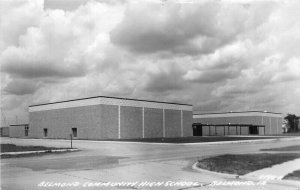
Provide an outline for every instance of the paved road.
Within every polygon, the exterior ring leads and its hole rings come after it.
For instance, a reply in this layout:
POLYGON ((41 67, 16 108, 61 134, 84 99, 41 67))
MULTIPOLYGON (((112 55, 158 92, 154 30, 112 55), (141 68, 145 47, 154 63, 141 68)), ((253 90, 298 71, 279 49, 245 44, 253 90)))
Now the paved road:
MULTIPOLYGON (((253 153, 257 152, 262 148, 271 148, 287 146, 299 144, 300 140, 288 141, 284 140, 273 142, 247 143, 241 144, 216 144, 212 145, 204 144, 180 145, 176 144, 154 144, 119 142, 81 141, 78 140, 73 142, 73 146, 82 150, 78 152, 60 154, 56 154, 34 157, 7 159, 1 160, 1 177, 2 189, 108 189, 108 187, 99 187, 100 182, 138 182, 129 187, 113 187, 110 189, 192 189, 187 186, 174 185, 172 182, 184 181, 197 183, 203 186, 196 189, 290 189, 296 189, 300 186, 290 185, 284 184, 284 185, 269 183, 264 186, 206 186, 213 181, 237 180, 226 177, 193 171, 191 167, 198 159, 214 155, 232 153, 253 153), (71 187, 44 187, 42 182, 68 182, 71 187), (163 182, 163 185, 159 184, 155 187, 148 187, 152 184, 141 184, 144 182, 163 182)), ((68 147, 71 143, 65 140, 31 139, 19 139, 1 138, 1 143, 12 143, 22 145, 39 145, 59 147, 68 147)))

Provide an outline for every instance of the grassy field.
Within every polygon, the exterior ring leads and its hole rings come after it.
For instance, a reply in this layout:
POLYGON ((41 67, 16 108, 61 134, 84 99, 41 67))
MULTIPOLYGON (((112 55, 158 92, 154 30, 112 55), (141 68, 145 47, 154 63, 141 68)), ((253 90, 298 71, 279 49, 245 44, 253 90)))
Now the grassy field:
POLYGON ((283 177, 285 178, 282 179, 295 180, 300 181, 300 170, 298 170, 294 171, 294 172, 289 174, 283 177))
POLYGON ((300 136, 300 131, 296 132, 292 132, 280 134, 283 136, 300 136))
POLYGON ((32 151, 49 150, 59 149, 60 148, 51 147, 35 146, 19 146, 12 144, 1 144, 1 147, 0 152, 4 153, 5 152, 15 152, 32 151))
POLYGON ((228 141, 250 140, 270 139, 283 138, 285 137, 264 137, 254 136, 250 137, 234 136, 203 136, 201 137, 187 137, 167 138, 154 138, 134 139, 130 139, 112 140, 114 141, 118 141, 137 142, 142 142, 161 143, 194 143, 209 142, 228 141))
POLYGON ((277 153, 279 154, 271 154, 263 153, 261 154, 250 154, 234 155, 230 154, 224 155, 199 160, 197 165, 199 168, 208 170, 216 172, 225 173, 231 174, 244 175, 253 171, 265 168, 288 161, 295 159, 300 157, 300 154, 286 154, 288 153, 283 154, 277 153))
POLYGON ((40 156, 51 153, 52 154, 60 154, 65 153, 70 151, 70 149, 68 148, 57 148, 53 147, 35 146, 19 146, 12 144, 1 144, 1 147, 0 152, 2 153, 19 152, 36 151, 40 151, 44 150, 47 152, 37 152, 25 154, 5 154, 0 156, 2 158, 0 159, 9 158, 18 158, 34 156, 40 156), (67 151, 61 152, 52 152, 52 150, 58 150, 61 149, 68 149, 67 151))
POLYGON ((300 145, 296 145, 292 146, 284 147, 277 148, 265 149, 261 149, 261 151, 300 151, 300 145))

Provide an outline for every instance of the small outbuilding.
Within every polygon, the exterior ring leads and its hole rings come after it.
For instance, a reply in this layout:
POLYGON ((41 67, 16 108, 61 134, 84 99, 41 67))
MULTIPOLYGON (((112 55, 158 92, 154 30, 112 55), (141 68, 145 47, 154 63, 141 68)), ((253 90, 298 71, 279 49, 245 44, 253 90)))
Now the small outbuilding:
POLYGON ((28 137, 29 135, 29 124, 18 124, 16 125, 10 125, 9 128, 9 137, 17 138, 21 138, 28 137))
POLYGON ((0 127, 0 136, 3 137, 9 137, 9 127, 0 127))

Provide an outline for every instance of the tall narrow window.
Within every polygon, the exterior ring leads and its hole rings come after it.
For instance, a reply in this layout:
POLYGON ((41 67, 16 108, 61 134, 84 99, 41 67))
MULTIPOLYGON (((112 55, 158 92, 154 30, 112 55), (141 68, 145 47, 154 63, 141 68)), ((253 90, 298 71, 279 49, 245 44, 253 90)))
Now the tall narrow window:
POLYGON ((48 135, 48 129, 46 128, 44 128, 44 137, 47 137, 48 135))
POLYGON ((28 136, 29 130, 29 126, 25 126, 25 136, 28 136))
POLYGON ((77 137, 77 128, 72 128, 72 133, 73 137, 77 137))

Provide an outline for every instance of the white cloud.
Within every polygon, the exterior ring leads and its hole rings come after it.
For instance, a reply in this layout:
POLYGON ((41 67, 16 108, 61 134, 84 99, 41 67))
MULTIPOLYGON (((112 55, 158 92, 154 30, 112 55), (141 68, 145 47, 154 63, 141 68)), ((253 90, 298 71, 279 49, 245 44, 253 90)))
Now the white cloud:
POLYGON ((255 109, 259 109, 300 114, 299 105, 293 98, 299 96, 300 50, 300 37, 299 12, 300 2, 243 2, 205 1, 196 4, 154 3, 141 3, 133 2, 109 3, 104 1, 77 1, 71 5, 48 1, 45 10, 42 1, 17 0, 15 1, 0 1, 5 8, 1 13, 1 29, 0 46, 2 105, 8 115, 19 114, 25 116, 26 108, 29 104, 100 95, 109 95, 183 102, 194 104, 196 109, 204 112, 255 109))
POLYGON ((295 80, 300 80, 300 59, 295 58, 291 58, 291 59, 286 62, 288 63, 281 63, 281 65, 279 67, 278 71, 274 73, 273 77, 271 79, 272 82, 277 82, 295 80))
POLYGON ((43 1, 37 0, 18 0, 12 1, 4 0, 0 1, 0 5, 1 9, 0 14, 0 26, 1 30, 0 41, 0 51, 4 50, 7 46, 18 46, 19 36, 25 33, 29 27, 37 26, 41 19, 43 14, 43 1))
POLYGON ((215 1, 211 2, 205 2, 197 4, 169 4, 165 7, 160 4, 145 3, 141 4, 137 3, 130 4, 124 16, 122 23, 115 28, 111 33, 112 42, 125 47, 132 51, 143 53, 150 53, 162 51, 170 51, 174 53, 193 54, 204 54, 212 52, 225 44, 232 42, 240 33, 252 30, 264 23, 271 11, 273 6, 266 3, 257 3, 253 5, 245 6, 242 4, 228 4, 215 1))

